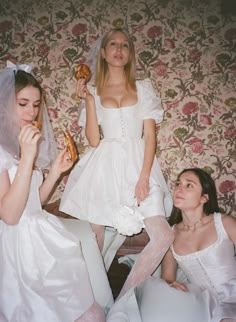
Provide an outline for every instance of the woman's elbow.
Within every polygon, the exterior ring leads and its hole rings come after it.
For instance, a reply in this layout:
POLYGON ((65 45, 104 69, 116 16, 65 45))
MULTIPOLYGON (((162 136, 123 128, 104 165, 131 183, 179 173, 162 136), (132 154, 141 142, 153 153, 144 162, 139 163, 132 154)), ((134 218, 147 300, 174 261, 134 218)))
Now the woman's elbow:
POLYGON ((89 139, 88 137, 88 142, 91 147, 96 148, 98 147, 100 142, 100 138, 95 138, 89 139))
POLYGON ((97 148, 99 144, 100 143, 92 143, 89 145, 93 148, 97 148))

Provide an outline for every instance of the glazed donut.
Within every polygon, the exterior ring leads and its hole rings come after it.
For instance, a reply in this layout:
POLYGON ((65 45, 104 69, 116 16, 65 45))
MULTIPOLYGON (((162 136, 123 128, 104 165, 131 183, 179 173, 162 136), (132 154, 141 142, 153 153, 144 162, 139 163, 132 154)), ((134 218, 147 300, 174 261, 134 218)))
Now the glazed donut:
POLYGON ((88 65, 84 64, 80 64, 78 65, 77 66, 75 70, 75 78, 78 80, 82 78, 84 78, 87 83, 90 79, 92 74, 90 69, 88 65))
POLYGON ((69 131, 68 130, 64 130, 66 131, 63 131, 64 137, 64 141, 65 145, 66 145, 70 160, 74 162, 77 158, 77 152, 74 141, 69 131))
POLYGON ((40 130, 41 130, 42 126, 42 123, 38 121, 33 121, 32 124, 33 125, 40 130))

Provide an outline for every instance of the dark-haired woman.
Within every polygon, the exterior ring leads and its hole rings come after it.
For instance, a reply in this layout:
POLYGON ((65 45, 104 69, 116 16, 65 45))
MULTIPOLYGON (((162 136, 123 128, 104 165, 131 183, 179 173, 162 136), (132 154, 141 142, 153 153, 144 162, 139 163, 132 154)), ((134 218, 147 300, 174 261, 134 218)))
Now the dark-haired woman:
POLYGON ((178 176, 173 194, 174 205, 170 220, 171 224, 175 233, 175 241, 165 256, 160 267, 157 272, 121 302, 114 305, 110 312, 107 321, 111 322, 116 321, 116 316, 127 317, 133 322, 151 322, 155 321, 172 322, 236 322, 236 260, 235 256, 236 234, 236 221, 234 217, 220 214, 217 199, 215 183, 209 174, 198 168, 184 169, 178 176))
MULTIPOLYGON (((197 320, 203 322, 236 322, 236 260, 235 256, 236 234, 236 219, 229 215, 222 215, 219 211, 215 183, 209 174, 198 168, 184 169, 178 176, 173 194, 174 204, 173 210, 169 220, 175 233, 175 241, 163 259, 161 276, 170 286, 156 282, 155 293, 159 289, 159 296, 166 300, 175 316, 174 321, 188 322, 197 320)), ((142 291, 142 299, 141 308, 147 310, 148 301, 153 295, 147 284, 142 291)), ((163 309, 157 299, 155 310, 159 315, 163 309)), ((168 317, 168 311, 166 311, 165 322, 173 322, 168 317)), ((143 318, 144 322, 151 321, 143 318)))
POLYGON ((43 210, 42 207, 60 176, 72 166, 66 148, 62 150, 54 160, 53 134, 50 128, 50 124, 43 101, 43 91, 40 85, 32 75, 16 66, 0 70, 0 214, 0 322, 7 322, 72 322, 105 321, 104 313, 100 307, 95 301, 86 264, 83 257, 79 241, 67 230, 58 218, 43 210), (43 181, 42 169, 51 166, 45 181, 43 181), (41 131, 32 123, 36 121, 42 123, 41 131))

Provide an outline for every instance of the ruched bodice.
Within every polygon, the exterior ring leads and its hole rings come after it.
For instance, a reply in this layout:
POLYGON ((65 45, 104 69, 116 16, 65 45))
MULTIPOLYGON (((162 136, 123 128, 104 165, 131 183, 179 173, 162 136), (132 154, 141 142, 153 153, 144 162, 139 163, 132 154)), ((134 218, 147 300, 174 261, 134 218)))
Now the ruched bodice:
POLYGON ((116 108, 105 108, 101 106, 100 110, 101 118, 101 125, 103 133, 104 139, 124 139, 122 140, 129 139, 141 139, 143 132, 143 119, 136 116, 139 112, 138 108, 138 104, 135 105, 130 107, 116 108), (132 121, 135 120, 135 122, 132 121))

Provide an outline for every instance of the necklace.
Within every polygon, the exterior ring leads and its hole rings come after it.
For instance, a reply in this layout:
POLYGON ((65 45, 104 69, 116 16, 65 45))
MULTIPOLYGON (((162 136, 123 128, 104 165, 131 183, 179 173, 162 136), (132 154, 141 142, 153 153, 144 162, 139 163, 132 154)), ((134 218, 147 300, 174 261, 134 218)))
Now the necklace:
POLYGON ((203 218, 200 218, 199 220, 192 224, 191 225, 187 224, 186 225, 183 221, 183 226, 189 229, 194 228, 195 228, 196 225, 203 222, 202 221, 203 218))

